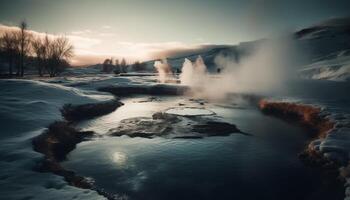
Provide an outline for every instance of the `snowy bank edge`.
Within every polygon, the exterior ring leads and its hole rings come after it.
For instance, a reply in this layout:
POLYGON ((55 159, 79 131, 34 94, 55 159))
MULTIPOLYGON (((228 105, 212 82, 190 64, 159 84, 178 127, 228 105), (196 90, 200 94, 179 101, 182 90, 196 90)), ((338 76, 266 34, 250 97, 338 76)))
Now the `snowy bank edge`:
POLYGON ((316 139, 313 139, 299 156, 301 160, 315 167, 319 167, 328 172, 330 172, 339 177, 344 181, 345 193, 345 200, 350 200, 350 166, 349 157, 350 149, 348 144, 350 143, 350 137, 348 134, 350 130, 349 116, 345 115, 340 116, 337 114, 329 112, 324 108, 320 108, 313 105, 302 104, 300 103, 277 101, 271 101, 263 99, 260 100, 258 105, 260 110, 265 114, 277 117, 287 121, 292 121, 304 126, 315 133, 316 139))

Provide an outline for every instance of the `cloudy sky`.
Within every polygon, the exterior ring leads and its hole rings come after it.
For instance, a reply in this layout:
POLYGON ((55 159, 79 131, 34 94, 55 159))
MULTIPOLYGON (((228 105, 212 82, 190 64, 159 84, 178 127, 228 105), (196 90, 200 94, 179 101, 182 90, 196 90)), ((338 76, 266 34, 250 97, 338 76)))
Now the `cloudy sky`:
POLYGON ((157 52, 170 49, 186 49, 197 48, 203 44, 236 44, 242 41, 247 41, 267 37, 287 31, 294 31, 329 18, 349 15, 350 1, 346 0, 206 0, 6 0, 0 0, 0 29, 5 29, 9 26, 16 26, 21 20, 26 19, 30 29, 38 33, 65 34, 70 38, 75 46, 77 58, 73 61, 78 64, 98 61, 107 56, 124 57, 143 60, 152 58, 157 52))

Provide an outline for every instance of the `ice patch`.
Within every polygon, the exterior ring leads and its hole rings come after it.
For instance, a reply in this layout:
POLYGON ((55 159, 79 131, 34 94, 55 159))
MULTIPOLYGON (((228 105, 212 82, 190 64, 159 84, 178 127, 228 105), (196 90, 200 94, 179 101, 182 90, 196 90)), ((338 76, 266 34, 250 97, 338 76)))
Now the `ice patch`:
POLYGON ((172 108, 165 111, 165 113, 170 114, 185 116, 196 116, 211 115, 215 114, 214 112, 206 109, 200 108, 182 107, 178 108, 172 108))

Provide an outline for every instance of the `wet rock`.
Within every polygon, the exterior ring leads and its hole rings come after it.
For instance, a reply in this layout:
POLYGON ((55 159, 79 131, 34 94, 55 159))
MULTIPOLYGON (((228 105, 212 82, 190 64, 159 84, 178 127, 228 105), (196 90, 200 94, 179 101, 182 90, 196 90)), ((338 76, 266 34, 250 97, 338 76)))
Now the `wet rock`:
POLYGON ((153 114, 152 118, 142 117, 127 119, 121 121, 118 127, 110 130, 108 134, 115 136, 119 136, 126 135, 132 137, 140 137, 151 138, 155 136, 158 136, 170 138, 187 138, 189 139, 200 138, 208 136, 225 136, 229 135, 233 133, 237 133, 246 134, 241 131, 233 124, 225 122, 217 121, 217 119, 213 119, 205 117, 199 116, 188 118, 189 117, 178 116, 161 112, 156 112, 158 113, 153 114))
POLYGON ((80 105, 76 105, 68 104, 64 105, 61 111, 62 116, 68 121, 72 122, 77 121, 79 121, 92 118, 110 113, 117 109, 119 107, 123 105, 123 103, 122 103, 117 100, 113 100, 109 101, 100 103, 95 103, 80 105))
POLYGON ((180 120, 178 116, 170 114, 163 112, 156 112, 158 113, 154 113, 152 116, 153 119, 155 120, 159 119, 157 120, 165 120, 169 122, 178 122, 180 120))
POLYGON ((172 129, 172 120, 154 120, 151 118, 145 118, 140 117, 136 118, 126 119, 121 121, 119 126, 115 128, 110 130, 110 135, 117 136, 128 135, 126 136, 133 137, 141 137, 150 138, 154 136, 161 136, 169 134, 172 129))
POLYGON ((47 131, 40 135, 34 138, 32 142, 35 151, 42 153, 48 158, 52 160, 59 161, 64 160, 67 154, 75 148, 76 144, 82 141, 87 137, 91 137, 94 133, 90 131, 86 132, 81 132, 72 127, 66 122, 59 121, 55 122, 49 126, 47 131))

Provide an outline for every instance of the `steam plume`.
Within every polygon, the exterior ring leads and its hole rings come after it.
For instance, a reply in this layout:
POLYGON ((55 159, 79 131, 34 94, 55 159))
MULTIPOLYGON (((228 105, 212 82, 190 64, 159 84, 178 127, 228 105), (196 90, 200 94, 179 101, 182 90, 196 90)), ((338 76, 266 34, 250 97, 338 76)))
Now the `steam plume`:
POLYGON ((207 68, 201 56, 198 56, 198 57, 194 63, 193 63, 188 59, 186 58, 183 64, 182 71, 181 75, 180 73, 180 78, 181 84, 186 85, 193 87, 198 87, 202 84, 205 83, 204 80, 207 76, 207 68))
POLYGON ((181 84, 188 85, 192 88, 194 94, 201 98, 216 99, 221 99, 230 93, 246 93, 263 94, 276 92, 281 90, 285 84, 289 79, 294 78, 296 54, 295 47, 290 38, 281 38, 277 40, 268 40, 256 46, 251 55, 244 58, 241 58, 239 64, 232 57, 225 55, 218 55, 214 60, 217 68, 223 69, 221 75, 210 75, 206 72, 206 68, 202 58, 199 56, 194 64, 186 58, 183 65, 182 72, 180 76, 181 84))
POLYGON ((162 83, 163 83, 167 82, 172 75, 172 72, 171 67, 168 63, 166 58, 162 59, 164 60, 159 61, 155 61, 154 66, 156 69, 158 73, 158 81, 162 83))

